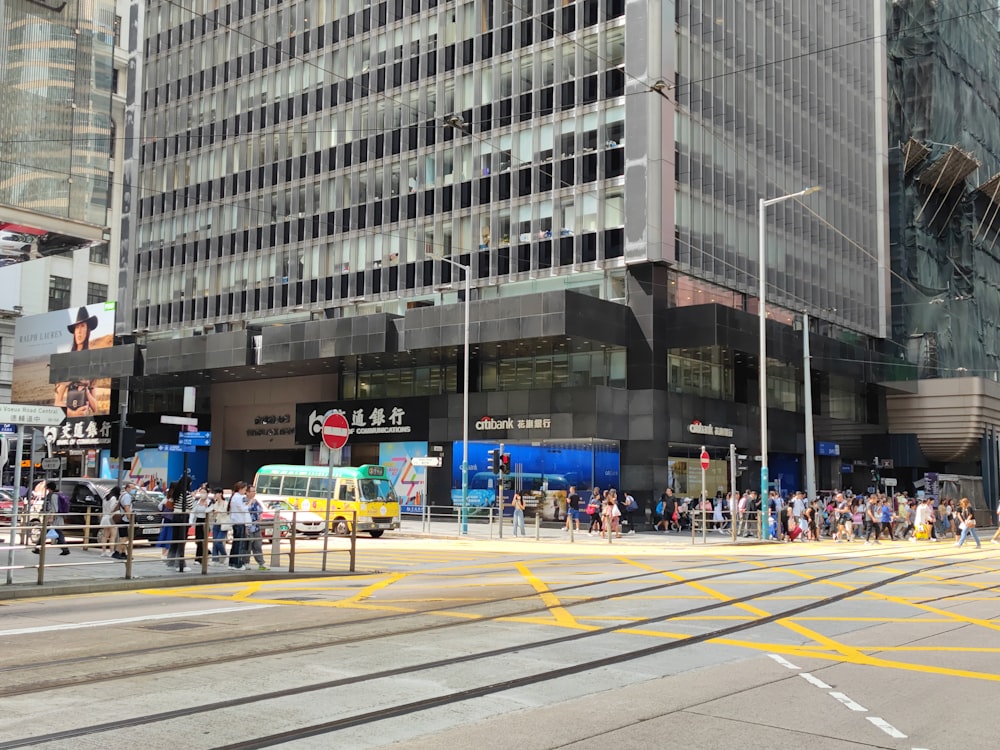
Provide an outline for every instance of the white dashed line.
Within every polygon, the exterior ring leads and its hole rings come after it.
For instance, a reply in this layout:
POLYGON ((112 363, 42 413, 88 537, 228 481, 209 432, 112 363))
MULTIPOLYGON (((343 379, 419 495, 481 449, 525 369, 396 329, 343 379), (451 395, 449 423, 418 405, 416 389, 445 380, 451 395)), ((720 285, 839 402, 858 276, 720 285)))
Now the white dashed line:
MULTIPOLYGON (((829 695, 837 700, 853 711, 862 712, 866 712, 867 709, 854 701, 844 694, 839 692, 830 692, 829 695)), ((879 721, 883 721, 880 718, 879 721)))
POLYGON ((900 739, 908 737, 907 736, 879 717, 870 716, 866 719, 891 737, 900 739))
POLYGON ((786 660, 782 657, 776 654, 768 654, 768 656, 781 665, 787 668, 792 670, 796 670, 800 669, 800 668, 786 660))
POLYGON ((824 682, 810 673, 806 672, 802 672, 798 675, 811 684, 821 689, 828 690, 833 688, 824 682))

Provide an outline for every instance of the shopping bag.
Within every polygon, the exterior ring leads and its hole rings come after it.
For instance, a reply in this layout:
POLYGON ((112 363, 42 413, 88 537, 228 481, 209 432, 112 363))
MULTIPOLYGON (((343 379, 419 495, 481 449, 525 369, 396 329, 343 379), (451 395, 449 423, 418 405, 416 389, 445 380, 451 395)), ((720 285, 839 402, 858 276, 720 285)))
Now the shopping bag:
POLYGON ((801 527, 796 525, 791 528, 788 535, 792 541, 795 541, 800 535, 802 531, 801 527))

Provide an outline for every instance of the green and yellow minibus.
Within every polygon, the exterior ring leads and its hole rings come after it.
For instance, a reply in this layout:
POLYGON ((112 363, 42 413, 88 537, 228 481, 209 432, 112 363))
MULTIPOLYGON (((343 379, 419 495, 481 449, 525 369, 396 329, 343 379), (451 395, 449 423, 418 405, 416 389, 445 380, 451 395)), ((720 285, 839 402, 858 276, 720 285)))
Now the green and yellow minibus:
POLYGON ((326 516, 329 497, 329 528, 335 534, 349 534, 353 512, 357 512, 357 532, 368 532, 374 538, 381 537, 385 530, 397 530, 400 525, 400 505, 385 467, 380 465, 363 465, 359 467, 335 467, 332 471, 332 487, 330 483, 331 469, 325 466, 277 465, 265 465, 258 469, 254 482, 261 503, 267 500, 285 500, 297 509, 326 516))

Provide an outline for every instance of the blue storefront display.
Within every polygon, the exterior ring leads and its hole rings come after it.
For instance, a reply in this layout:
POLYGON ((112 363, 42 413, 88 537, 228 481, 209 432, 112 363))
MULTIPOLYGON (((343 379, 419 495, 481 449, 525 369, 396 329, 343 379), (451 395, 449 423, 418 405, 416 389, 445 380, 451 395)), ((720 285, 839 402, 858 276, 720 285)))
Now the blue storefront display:
MULTIPOLYGON (((512 470, 504 489, 505 515, 511 515, 510 502, 515 490, 521 490, 529 511, 541 507, 542 517, 548 520, 565 517, 566 496, 570 486, 575 486, 579 494, 588 493, 595 485, 603 489, 619 487, 620 453, 617 441, 587 440, 566 440, 535 443, 506 443, 503 451, 509 454, 512 470)), ((497 506, 498 476, 488 471, 489 451, 499 448, 497 442, 469 442, 469 459, 467 505, 474 512, 497 506)), ((452 504, 457 507, 462 505, 462 442, 455 442, 452 457, 452 504)))

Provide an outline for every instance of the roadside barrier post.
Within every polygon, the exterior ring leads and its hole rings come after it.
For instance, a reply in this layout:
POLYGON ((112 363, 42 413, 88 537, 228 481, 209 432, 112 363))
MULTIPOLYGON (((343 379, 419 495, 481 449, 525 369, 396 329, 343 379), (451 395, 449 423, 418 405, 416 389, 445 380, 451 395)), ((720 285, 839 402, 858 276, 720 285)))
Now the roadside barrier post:
POLYGON ((92 509, 88 507, 86 510, 84 520, 84 528, 83 539, 84 537, 83 549, 88 551, 91 547, 90 541, 91 517, 92 509))
POLYGON ((350 541, 350 572, 355 572, 356 552, 357 529, 358 511, 354 510, 352 513, 352 529, 350 541))
POLYGON ((535 535, 536 541, 540 540, 540 519, 541 515, 539 509, 536 509, 535 518, 535 535))
POLYGON ((126 542, 125 578, 127 580, 132 579, 132 574, 134 543, 134 512, 128 513, 128 536, 126 542))
MULTIPOLYGON (((295 566, 295 557, 296 547, 297 531, 296 526, 295 511, 293 511, 293 516, 290 540, 290 556, 288 568, 288 573, 293 573, 295 566)), ((327 535, 329 532, 329 527, 327 524, 327 535)))
POLYGON ((276 510, 272 519, 271 542, 271 548, 270 567, 275 568, 280 567, 280 552, 281 543, 280 512, 276 510))
MULTIPOLYGON (((323 535, 323 545, 321 569, 324 573, 327 569, 328 550, 329 534, 329 524, 326 524, 325 532, 323 535)), ((354 526, 352 523, 352 538, 354 531, 354 526)), ((293 511, 293 526, 294 524, 294 513, 293 511)), ((327 507, 329 508, 329 502, 327 507)))
POLYGON ((707 511, 703 506, 701 510, 702 518, 701 524, 702 528, 702 538, 703 544, 707 542, 707 511))
POLYGON ((201 564, 202 575, 207 575, 209 565, 211 546, 211 527, 207 513, 202 522, 203 526, 202 531, 201 548, 199 552, 201 564))
POLYGON ((45 556, 47 544, 47 533, 49 526, 49 517, 43 514, 41 518, 40 537, 38 544, 38 554, 39 558, 37 572, 37 585, 43 585, 44 581, 44 574, 45 556))

